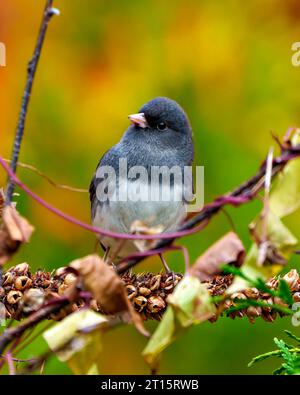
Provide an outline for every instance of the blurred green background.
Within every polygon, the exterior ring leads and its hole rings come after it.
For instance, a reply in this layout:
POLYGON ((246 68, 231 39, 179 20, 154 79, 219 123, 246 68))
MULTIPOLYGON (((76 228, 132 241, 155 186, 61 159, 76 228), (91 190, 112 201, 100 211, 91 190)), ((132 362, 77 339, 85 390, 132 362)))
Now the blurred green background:
MULTIPOLYGON (((246 2, 234 0, 147 0, 115 1, 93 0, 56 0, 55 5, 62 12, 50 24, 35 83, 20 160, 37 167, 57 182, 87 188, 98 160, 104 152, 119 140, 128 123, 127 115, 137 111, 144 102, 158 95, 168 96, 178 101, 188 113, 193 127, 197 156, 197 164, 205 166, 205 202, 234 187, 255 172, 273 142, 270 131, 282 135, 289 126, 300 126, 300 69, 291 65, 291 44, 300 40, 300 4, 298 0, 250 0, 246 2)), ((259 319, 253 326, 245 320, 232 320, 224 318, 213 324, 207 323, 195 327, 166 351, 162 360, 160 373, 190 374, 270 373, 276 366, 276 361, 265 362, 248 369, 247 364, 253 356, 273 348, 273 336, 281 337, 284 328, 291 329, 290 318, 278 319, 271 325, 259 319)), ((7 68, 0 68, 0 154, 9 158, 25 79, 26 65, 33 49, 45 0, 11 0, 0 2, 0 40, 7 45, 7 68)), ((36 227, 31 243, 16 255, 12 263, 27 261, 33 269, 44 268, 52 270, 94 250, 95 236, 52 215, 19 191, 18 208, 36 227)), ((149 373, 140 353, 147 342, 131 327, 123 327, 104 335, 103 373, 130 374, 149 373)), ((56 189, 35 174, 20 168, 18 174, 32 189, 57 207, 85 221, 90 220, 88 195, 56 189)), ((188 246, 192 261, 232 226, 222 213, 202 233, 186 238, 183 242, 188 246)), ((238 233, 248 248, 251 242, 247 226, 262 206, 258 201, 229 211, 238 233)), ((45 373, 69 374, 68 368, 53 357, 46 366, 45 373)), ((35 356, 47 348, 41 338, 21 353, 23 357, 35 356)), ((167 257, 173 270, 184 270, 181 254, 173 253, 167 257)), ((299 211, 285 221, 293 232, 299 237, 299 211)), ((147 260, 138 270, 160 270, 160 262, 147 260)), ((6 177, 0 170, 0 185, 4 185, 6 177)), ((294 258, 289 266, 298 266, 299 259, 294 258)), ((152 330, 157 324, 147 323, 152 330)), ((297 335, 300 329, 292 328, 297 335)))

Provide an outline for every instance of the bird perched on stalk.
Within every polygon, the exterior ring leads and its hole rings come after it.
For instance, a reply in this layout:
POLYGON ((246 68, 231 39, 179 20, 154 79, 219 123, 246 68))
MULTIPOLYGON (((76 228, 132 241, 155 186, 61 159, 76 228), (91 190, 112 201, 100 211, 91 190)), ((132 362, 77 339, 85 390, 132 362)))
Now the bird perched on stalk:
MULTIPOLYGON (((104 154, 99 163, 90 185, 90 195, 92 219, 93 225, 111 231, 121 233, 129 233, 141 231, 151 233, 169 232, 175 229, 186 218, 188 201, 192 193, 192 177, 190 169, 184 173, 184 168, 193 164, 194 151, 191 127, 187 116, 182 108, 174 101, 168 98, 157 97, 142 106, 137 114, 129 115, 130 125, 119 142, 104 154), (170 195, 168 199, 162 186, 166 184, 164 178, 166 174, 170 174, 169 181, 170 195), (182 177, 178 177, 171 172, 175 165, 175 170, 181 170, 182 177), (158 177, 154 170, 159 168, 161 172, 158 177), (121 199, 120 190, 127 192, 121 199), (111 176, 110 170, 114 171, 115 176, 111 176), (155 200, 152 194, 154 190, 155 200)), ((100 241, 108 256, 115 262, 124 257, 143 248, 138 241, 132 240, 123 241, 104 237, 100 241)))

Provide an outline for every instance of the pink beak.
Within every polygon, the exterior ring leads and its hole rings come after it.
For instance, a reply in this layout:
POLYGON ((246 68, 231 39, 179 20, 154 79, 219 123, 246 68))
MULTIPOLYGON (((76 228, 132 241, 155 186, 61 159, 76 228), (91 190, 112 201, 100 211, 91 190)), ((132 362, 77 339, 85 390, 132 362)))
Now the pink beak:
POLYGON ((138 114, 133 114, 128 116, 128 117, 132 124, 138 126, 142 128, 144 128, 148 127, 148 124, 145 118, 145 117, 144 113, 136 113, 138 114))

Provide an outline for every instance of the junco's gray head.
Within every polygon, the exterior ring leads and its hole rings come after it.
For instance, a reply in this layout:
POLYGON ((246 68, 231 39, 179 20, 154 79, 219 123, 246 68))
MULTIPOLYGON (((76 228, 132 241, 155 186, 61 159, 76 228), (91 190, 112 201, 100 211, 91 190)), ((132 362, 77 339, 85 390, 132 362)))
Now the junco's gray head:
POLYGON ((187 116, 182 108, 174 101, 168 98, 162 97, 158 97, 143 105, 137 114, 130 115, 129 118, 135 128, 140 129, 138 128, 146 129, 151 132, 166 132, 171 131, 184 134, 191 134, 191 128, 187 116))

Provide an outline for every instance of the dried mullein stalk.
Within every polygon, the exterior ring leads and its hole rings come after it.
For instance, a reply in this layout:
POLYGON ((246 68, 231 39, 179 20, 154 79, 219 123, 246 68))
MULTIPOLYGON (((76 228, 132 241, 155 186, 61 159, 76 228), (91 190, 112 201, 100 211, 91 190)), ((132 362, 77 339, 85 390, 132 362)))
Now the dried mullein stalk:
MULTIPOLYGON (((67 268, 59 268, 53 276, 48 272, 41 271, 31 274, 27 263, 23 263, 13 267, 4 273, 2 285, 0 289, 0 301, 4 304, 6 311, 6 318, 20 319, 37 310, 46 302, 63 296, 76 283, 80 282, 80 274, 72 272, 67 268)), ((211 280, 203 282, 212 297, 224 297, 223 301, 216 302, 216 314, 210 318, 211 323, 215 321, 222 315, 232 318, 238 318, 247 317, 252 323, 258 316, 269 322, 273 322, 277 316, 283 316, 284 312, 277 312, 272 305, 290 307, 278 297, 274 297, 255 288, 248 288, 229 296, 224 294, 233 281, 233 274, 223 275, 215 275, 211 280), (249 306, 234 311, 228 310, 234 307, 238 307, 240 302, 244 302, 248 300, 262 302, 267 306, 249 306)), ((128 301, 143 319, 160 320, 167 307, 167 296, 172 293, 175 287, 182 278, 182 274, 176 273, 164 273, 154 274, 148 273, 136 274, 129 272, 121 276, 128 301)), ((94 310, 105 314, 100 302, 95 299, 91 293, 83 291, 79 298, 72 302, 57 313, 50 315, 50 319, 59 320, 87 305, 94 310)), ((283 277, 290 289, 292 297, 295 302, 300 301, 300 284, 299 275, 296 270, 292 270, 283 277)), ((272 290, 278 289, 279 283, 278 278, 274 277, 265 284, 272 290)), ((101 293, 96 297, 101 299, 101 293)))

